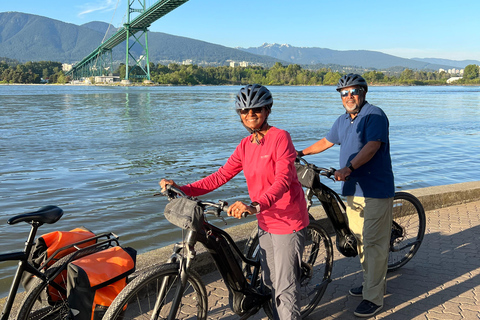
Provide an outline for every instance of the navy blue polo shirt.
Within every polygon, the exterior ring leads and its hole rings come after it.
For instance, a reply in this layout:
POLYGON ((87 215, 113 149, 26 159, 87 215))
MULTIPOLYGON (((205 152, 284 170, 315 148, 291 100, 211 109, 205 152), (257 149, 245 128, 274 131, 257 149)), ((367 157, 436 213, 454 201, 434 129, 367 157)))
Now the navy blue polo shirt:
POLYGON ((391 162, 389 139, 389 121, 383 110, 366 102, 365 103, 356 117, 353 120, 348 113, 341 115, 335 122, 326 137, 329 142, 340 145, 340 168, 346 167, 368 141, 381 141, 381 146, 372 159, 352 172, 349 180, 343 183, 342 192, 342 196, 358 196, 376 198, 389 198, 394 196, 394 179, 391 162))

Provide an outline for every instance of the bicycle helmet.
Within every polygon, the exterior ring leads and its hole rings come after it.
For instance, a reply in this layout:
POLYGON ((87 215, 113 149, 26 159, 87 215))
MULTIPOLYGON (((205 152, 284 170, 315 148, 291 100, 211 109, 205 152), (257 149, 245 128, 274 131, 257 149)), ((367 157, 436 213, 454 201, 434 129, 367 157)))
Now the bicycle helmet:
POLYGON ((236 97, 235 105, 237 113, 244 109, 250 109, 260 107, 267 107, 269 110, 273 104, 273 98, 269 90, 264 86, 257 84, 252 84, 244 87, 239 91, 236 97))
POLYGON ((336 90, 339 91, 343 89, 344 88, 354 86, 359 86, 364 88, 365 92, 368 92, 368 86, 366 80, 361 76, 357 74, 349 73, 351 74, 344 75, 338 82, 336 90))

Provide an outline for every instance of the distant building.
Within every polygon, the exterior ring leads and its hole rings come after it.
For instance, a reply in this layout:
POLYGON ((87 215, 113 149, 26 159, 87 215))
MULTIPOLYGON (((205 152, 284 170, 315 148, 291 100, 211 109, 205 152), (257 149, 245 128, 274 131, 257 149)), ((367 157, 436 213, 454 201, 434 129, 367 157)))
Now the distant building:
POLYGON ((449 74, 453 74, 457 75, 458 74, 463 75, 464 71, 464 69, 458 69, 454 68, 446 70, 441 68, 437 71, 440 73, 441 72, 445 72, 449 74))
POLYGON ((63 63, 62 66, 62 71, 66 72, 70 71, 73 67, 73 66, 74 65, 70 64, 63 63))
POLYGON ((120 77, 118 76, 95 76, 95 83, 109 83, 120 82, 120 77))
POLYGON ((241 67, 247 67, 249 66, 249 62, 245 61, 238 62, 234 61, 230 61, 230 67, 232 67, 232 68, 240 66, 241 67))
POLYGON ((451 83, 459 80, 460 79, 464 78, 462 77, 452 77, 448 79, 447 78, 446 83, 451 83))
POLYGON ((193 60, 191 59, 187 59, 183 61, 182 64, 183 65, 191 65, 193 64, 193 60))

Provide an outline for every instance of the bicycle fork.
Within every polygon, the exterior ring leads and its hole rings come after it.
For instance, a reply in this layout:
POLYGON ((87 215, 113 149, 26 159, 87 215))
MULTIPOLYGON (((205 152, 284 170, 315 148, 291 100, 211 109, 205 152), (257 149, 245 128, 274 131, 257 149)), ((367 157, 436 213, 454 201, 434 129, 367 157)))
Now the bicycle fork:
POLYGON ((190 266, 191 261, 196 257, 196 251, 194 250, 195 240, 195 231, 190 231, 187 236, 185 242, 181 244, 175 244, 174 248, 174 252, 168 261, 170 263, 179 262, 179 275, 172 281, 171 277, 165 277, 162 281, 156 303, 152 313, 151 320, 155 320, 158 319, 160 311, 163 306, 165 297, 170 286, 177 283, 177 287, 174 295, 174 299, 167 319, 172 320, 176 319, 176 315, 188 280, 188 273, 187 271, 190 266), (185 248, 185 258, 180 252, 185 248))

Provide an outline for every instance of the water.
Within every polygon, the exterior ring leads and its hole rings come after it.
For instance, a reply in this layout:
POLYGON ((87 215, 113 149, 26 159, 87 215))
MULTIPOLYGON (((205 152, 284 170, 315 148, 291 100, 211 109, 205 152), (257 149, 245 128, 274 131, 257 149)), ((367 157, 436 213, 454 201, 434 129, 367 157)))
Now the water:
MULTIPOLYGON (((121 87, 49 86, 0 86, 0 204, 0 253, 22 248, 29 229, 27 224, 8 226, 5 220, 16 214, 35 210, 45 205, 57 205, 64 209, 65 215, 57 224, 41 226, 40 233, 84 226, 96 232, 112 231, 120 235, 121 244, 135 247, 140 253, 180 240, 181 231, 167 223, 162 214, 166 199, 151 196, 159 190, 157 182, 164 177, 173 178, 180 184, 197 180, 223 165, 238 143, 247 134, 234 111, 234 97, 240 87, 121 87)), ((397 189, 410 189, 478 180, 478 165, 480 161, 480 87, 372 87, 366 98, 369 102, 380 107, 389 115, 392 159, 397 189)), ((343 109, 339 96, 332 87, 270 87, 275 101, 269 123, 290 132, 297 149, 305 148, 324 136, 343 109)), ((202 199, 249 202, 242 174, 226 185, 202 199)), ((319 166, 338 167, 338 146, 321 154, 306 158, 319 166)), ((4 296, 15 264, 2 263, 0 267, 0 296, 4 296)), ((338 191, 341 184, 326 181, 329 186, 338 191)), ((227 218, 229 226, 243 222, 227 218)))

